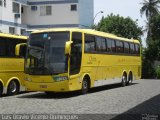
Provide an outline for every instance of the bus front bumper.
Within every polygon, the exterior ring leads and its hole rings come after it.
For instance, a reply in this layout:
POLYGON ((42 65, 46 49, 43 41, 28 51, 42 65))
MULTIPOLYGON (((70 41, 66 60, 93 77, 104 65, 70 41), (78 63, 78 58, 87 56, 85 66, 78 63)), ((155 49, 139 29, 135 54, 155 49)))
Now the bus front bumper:
POLYGON ((39 91, 43 92, 47 91, 58 92, 66 92, 70 91, 69 87, 69 83, 67 79, 66 81, 57 82, 51 83, 36 83, 28 81, 25 81, 26 92, 27 91, 39 91))

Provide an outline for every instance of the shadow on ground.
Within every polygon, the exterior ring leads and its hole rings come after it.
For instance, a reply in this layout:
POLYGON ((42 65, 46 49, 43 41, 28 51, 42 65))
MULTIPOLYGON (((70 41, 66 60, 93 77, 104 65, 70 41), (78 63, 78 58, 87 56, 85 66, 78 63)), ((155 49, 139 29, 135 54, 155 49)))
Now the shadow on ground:
POLYGON ((15 96, 28 93, 30 92, 24 91, 20 92, 18 94, 14 95, 10 95, 10 96, 6 94, 4 94, 1 96, 0 97, 8 97, 15 96))
POLYGON ((122 114, 121 114, 111 120, 160 120, 160 94, 144 102, 129 110, 122 114))
MULTIPOLYGON (((79 91, 75 91, 73 92, 57 93, 53 93, 49 95, 45 94, 46 93, 34 92, 35 93, 25 95, 25 94, 21 96, 17 96, 17 98, 27 98, 34 99, 32 98, 41 99, 62 99, 67 98, 76 97, 80 95, 81 95, 79 91)), ((111 85, 107 85, 99 87, 92 88, 89 92, 88 94, 90 94, 103 91, 108 90, 119 88, 122 86, 119 84, 113 84, 111 85)), ((135 85, 139 83, 134 83, 131 85, 135 85)), ((131 86, 127 86, 125 87, 129 87, 131 86)))

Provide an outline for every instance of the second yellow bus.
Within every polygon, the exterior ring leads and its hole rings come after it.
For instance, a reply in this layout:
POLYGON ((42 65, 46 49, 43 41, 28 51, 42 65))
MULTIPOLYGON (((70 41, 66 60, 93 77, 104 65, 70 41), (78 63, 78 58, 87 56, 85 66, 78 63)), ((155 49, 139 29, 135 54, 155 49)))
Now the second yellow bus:
POLYGON ((20 43, 26 43, 27 41, 27 37, 23 36, 14 35, 8 34, 0 33, 0 96, 2 96, 2 94, 6 94, 11 95, 17 94, 19 91, 23 91, 25 90, 24 85, 24 59, 22 56, 18 57, 15 54, 15 46, 20 43))

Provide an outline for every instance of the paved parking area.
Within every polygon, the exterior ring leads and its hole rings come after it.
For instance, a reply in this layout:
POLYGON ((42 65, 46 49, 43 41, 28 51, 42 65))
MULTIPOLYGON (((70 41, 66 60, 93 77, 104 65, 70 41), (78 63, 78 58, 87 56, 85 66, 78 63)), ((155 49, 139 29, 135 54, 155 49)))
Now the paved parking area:
POLYGON ((37 92, 25 93, 14 96, 5 96, 1 98, 0 99, 0 113, 3 114, 18 114, 22 113, 29 114, 46 114, 44 113, 51 114, 105 114, 113 114, 117 116, 125 114, 160 114, 160 80, 138 80, 133 82, 135 83, 131 86, 121 87, 118 84, 114 85, 110 85, 94 88, 89 92, 91 93, 84 95, 80 95, 76 92, 70 93, 59 93, 55 94, 52 96, 46 96, 46 94, 41 92, 37 92))

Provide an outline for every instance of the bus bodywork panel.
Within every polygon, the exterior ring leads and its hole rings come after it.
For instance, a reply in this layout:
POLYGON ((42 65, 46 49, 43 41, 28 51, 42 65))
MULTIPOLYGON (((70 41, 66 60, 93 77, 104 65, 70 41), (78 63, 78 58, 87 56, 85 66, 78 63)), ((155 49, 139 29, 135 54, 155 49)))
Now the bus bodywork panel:
POLYGON ((14 80, 18 80, 20 84, 20 90, 24 91, 24 75, 25 77, 24 72, 24 59, 10 58, 1 58, 0 61, 1 65, 0 63, 0 79, 3 83, 4 88, 3 93, 6 93, 8 85, 10 82, 10 81, 14 80))

